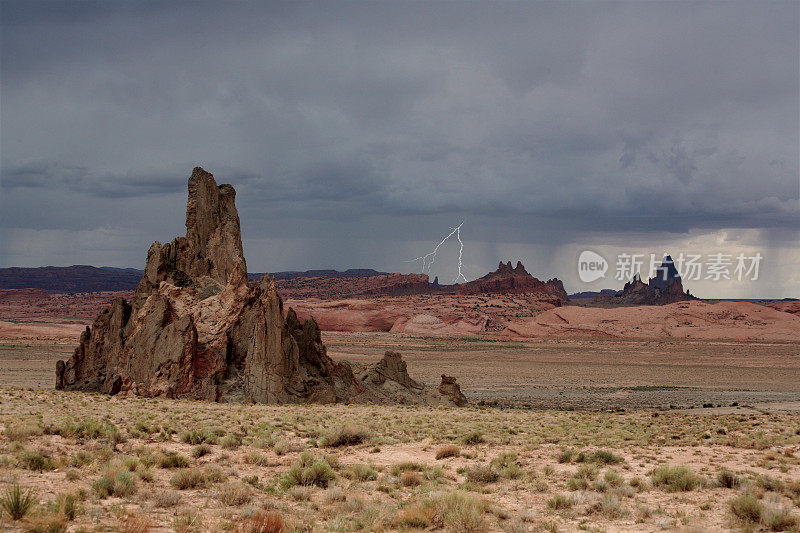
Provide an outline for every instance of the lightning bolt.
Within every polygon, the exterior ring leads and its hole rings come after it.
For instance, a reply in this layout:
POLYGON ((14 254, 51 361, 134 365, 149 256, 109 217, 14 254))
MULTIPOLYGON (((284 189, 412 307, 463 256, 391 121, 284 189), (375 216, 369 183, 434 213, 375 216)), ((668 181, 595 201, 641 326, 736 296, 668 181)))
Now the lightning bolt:
POLYGON ((430 273, 432 264, 435 262, 437 252, 442 245, 451 237, 455 235, 459 243, 458 273, 452 283, 456 283, 460 280, 467 282, 466 278, 462 272, 463 242, 460 237, 460 230, 464 223, 463 220, 458 226, 450 228, 451 232, 440 241, 430 253, 404 262, 411 262, 422 261, 422 273, 426 272, 430 273))

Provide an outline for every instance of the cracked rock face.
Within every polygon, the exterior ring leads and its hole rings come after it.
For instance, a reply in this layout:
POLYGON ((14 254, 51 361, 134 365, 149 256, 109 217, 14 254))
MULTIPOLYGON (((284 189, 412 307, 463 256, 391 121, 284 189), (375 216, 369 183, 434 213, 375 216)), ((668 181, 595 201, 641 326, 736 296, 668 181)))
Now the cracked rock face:
POLYGON ((117 297, 83 334, 72 358, 57 363, 56 388, 154 396, 181 397, 219 401, 233 400, 275 403, 344 401, 357 398, 365 391, 346 363, 337 363, 328 357, 313 318, 301 324, 290 308, 285 319, 283 305, 272 280, 267 277, 249 288, 234 190, 230 185, 217 185, 212 175, 197 167, 189 179, 185 235, 165 244, 155 243, 148 250, 146 269, 131 302, 117 297))

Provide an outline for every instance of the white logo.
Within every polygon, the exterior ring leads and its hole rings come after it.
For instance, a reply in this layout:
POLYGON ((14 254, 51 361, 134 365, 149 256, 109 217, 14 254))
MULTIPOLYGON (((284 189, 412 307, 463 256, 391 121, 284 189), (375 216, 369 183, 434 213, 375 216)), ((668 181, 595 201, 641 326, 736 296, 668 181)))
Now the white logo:
POLYGON ((582 282, 586 283, 590 283, 604 277, 608 269, 608 263, 601 255, 589 250, 585 250, 579 255, 578 265, 579 277, 582 282))

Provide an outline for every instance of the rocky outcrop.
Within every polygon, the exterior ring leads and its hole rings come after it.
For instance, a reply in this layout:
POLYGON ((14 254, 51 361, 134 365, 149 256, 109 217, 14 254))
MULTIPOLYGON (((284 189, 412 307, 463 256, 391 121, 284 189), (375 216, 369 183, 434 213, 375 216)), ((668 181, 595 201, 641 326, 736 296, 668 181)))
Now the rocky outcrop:
POLYGON ((411 379, 407 371, 407 366, 399 352, 387 351, 379 362, 357 368, 356 373, 359 381, 366 390, 365 395, 372 403, 391 403, 437 405, 452 405, 463 406, 468 403, 466 398, 461 392, 459 387, 454 378, 449 378, 445 386, 445 376, 442 376, 442 383, 437 390, 411 379))
MULTIPOLYGON (((196 167, 189 180, 185 235, 163 245, 157 241, 149 248, 145 270, 130 301, 117 297, 82 334, 79 345, 70 359, 56 363, 56 388, 126 394, 265 403, 366 401, 381 400, 385 397, 356 379, 349 364, 331 360, 322 341, 319 327, 312 317, 302 323, 291 308, 285 313, 273 279, 268 276, 249 286, 233 186, 217 185, 212 175, 196 167)), ((403 389, 416 389, 416 383, 407 376, 403 362, 388 357, 382 370, 403 389)))
POLYGON ((439 394, 448 398, 457 406, 461 407, 467 405, 467 400, 461 391, 460 387, 454 377, 443 374, 441 376, 441 382, 438 388, 439 394))
POLYGON ((655 276, 649 279, 648 283, 644 283, 638 273, 634 275, 633 279, 624 285, 623 290, 610 297, 601 295, 595 301, 599 303, 617 305, 664 305, 677 302, 696 299, 688 290, 684 292, 681 277, 677 270, 671 257, 666 254, 661 265, 656 269, 655 276))
POLYGON ((500 262, 497 270, 475 280, 454 287, 455 292, 461 295, 484 294, 533 294, 538 295, 547 300, 551 300, 556 306, 568 302, 568 296, 561 281, 556 278, 543 282, 528 273, 519 260, 514 268, 510 261, 507 263, 500 262))

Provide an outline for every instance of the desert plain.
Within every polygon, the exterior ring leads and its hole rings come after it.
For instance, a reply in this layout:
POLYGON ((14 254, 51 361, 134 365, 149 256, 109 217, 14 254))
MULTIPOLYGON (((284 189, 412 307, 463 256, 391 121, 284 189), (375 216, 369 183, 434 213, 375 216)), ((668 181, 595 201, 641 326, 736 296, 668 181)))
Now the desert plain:
MULTIPOLYGON (((609 334, 562 330, 528 337, 452 330, 416 333, 384 331, 322 331, 331 358, 364 364, 379 360, 386 350, 401 351, 411 377, 433 386, 442 374, 454 375, 471 404, 464 408, 392 405, 262 405, 114 396, 53 390, 55 361, 69 357, 82 330, 113 293, 101 297, 63 296, 57 309, 6 304, 0 326, 0 492, 17 487, 37 501, 22 522, 3 517, 3 529, 34 531, 508 531, 797 531, 800 501, 800 341, 768 331, 758 336, 749 317, 751 334, 715 339, 711 328, 679 321, 663 336, 646 329, 638 336, 623 327, 630 309, 601 311, 617 329, 609 334), (694 336, 674 333, 678 327, 693 328, 694 336)), ((518 319, 551 330, 546 313, 593 314, 598 310, 566 307, 535 311, 518 319)), ((404 298, 412 317, 432 313, 446 317, 442 309, 415 307, 415 298, 404 298)), ((525 313, 506 305, 497 320, 525 313)), ((391 308, 373 301, 356 305, 391 308)), ((473 307, 476 301, 461 299, 461 306, 473 307)), ((672 313, 689 313, 674 303, 672 313)), ((495 301, 485 309, 501 309, 495 301)))

